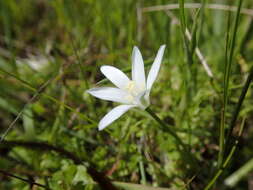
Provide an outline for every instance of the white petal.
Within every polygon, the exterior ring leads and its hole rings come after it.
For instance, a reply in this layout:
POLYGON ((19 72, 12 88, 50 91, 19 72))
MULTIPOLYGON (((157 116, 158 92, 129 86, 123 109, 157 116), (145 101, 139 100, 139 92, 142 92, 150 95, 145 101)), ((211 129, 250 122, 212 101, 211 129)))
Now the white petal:
POLYGON ((159 71, 163 56, 164 52, 166 46, 164 45, 162 45, 159 49, 153 64, 149 72, 147 80, 147 89, 150 90, 153 84, 157 77, 159 71))
POLYGON ((122 105, 118 106, 114 108, 101 119, 99 123, 99 130, 102 130, 109 125, 114 121, 117 119, 127 111, 132 108, 136 106, 134 105, 122 105))
POLYGON ((130 81, 128 77, 120 70, 112 66, 102 66, 101 69, 100 69, 103 74, 115 85, 119 88, 124 89, 130 81))
POLYGON ((135 81, 138 86, 144 89, 146 88, 145 74, 144 65, 143 59, 141 54, 138 48, 136 46, 133 48, 132 57, 132 80, 135 81))
POLYGON ((129 96, 128 93, 122 90, 117 88, 107 87, 102 87, 100 88, 93 88, 87 91, 90 94, 98 98, 105 100, 116 102, 127 104, 129 104, 129 100, 128 102, 127 98, 129 96))

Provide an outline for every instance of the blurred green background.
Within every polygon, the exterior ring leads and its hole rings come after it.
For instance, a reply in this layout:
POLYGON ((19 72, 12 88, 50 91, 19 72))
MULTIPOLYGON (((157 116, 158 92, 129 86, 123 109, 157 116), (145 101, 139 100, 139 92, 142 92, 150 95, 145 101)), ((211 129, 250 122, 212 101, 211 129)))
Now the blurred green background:
MULTIPOLYGON (((192 57, 187 57, 180 25, 180 15, 178 6, 167 8, 161 5, 175 5, 179 1, 109 0, 0 0, 0 132, 6 141, 27 142, 43 142, 68 150, 85 161, 85 165, 77 164, 53 151, 44 151, 37 148, 12 145, 7 146, 5 141, 0 142, 0 169, 10 173, 49 186, 52 190, 83 189, 98 189, 87 169, 92 162, 96 170, 101 172, 113 181, 122 182, 121 189, 148 189, 148 187, 165 187, 172 190, 187 189, 203 189, 215 172, 219 147, 219 127, 221 115, 226 39, 227 33, 231 33, 235 18, 235 11, 228 11, 229 7, 221 7, 216 4, 236 6, 238 1, 185 1, 186 25, 193 37, 190 43, 192 57), (113 65, 129 73, 131 66, 131 53, 134 45, 139 46, 148 69, 154 58, 158 49, 163 44, 167 45, 160 73, 151 94, 151 108, 182 138, 198 161, 198 167, 189 169, 186 158, 179 153, 176 144, 171 136, 160 131, 155 122, 145 113, 139 110, 132 110, 111 125, 105 131, 98 132, 97 123, 115 104, 90 97, 85 91, 104 78, 99 69, 101 65, 113 65), (194 51, 197 46, 201 55, 205 58, 213 76, 209 76, 194 51), (130 184, 141 184, 136 187, 130 184), (190 8, 194 4, 198 8, 190 8), (150 6, 159 6, 154 9, 150 6)), ((247 94, 235 128, 235 134, 244 120, 245 123, 244 131, 236 153, 224 173, 218 181, 215 190, 236 189, 240 190, 253 189, 253 166, 251 159, 253 159, 253 114, 253 92, 251 87, 247 94), (231 180, 231 174, 235 174, 231 180)), ((253 1, 244 0, 236 41, 230 84, 227 118, 228 124, 250 68, 253 64, 253 18, 253 1)), ((44 189, 0 173, 0 189, 44 189)))

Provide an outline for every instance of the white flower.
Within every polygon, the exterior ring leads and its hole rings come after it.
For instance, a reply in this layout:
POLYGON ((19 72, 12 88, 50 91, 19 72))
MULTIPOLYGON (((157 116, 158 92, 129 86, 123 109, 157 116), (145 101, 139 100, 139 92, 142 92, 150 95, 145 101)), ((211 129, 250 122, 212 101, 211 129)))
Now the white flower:
POLYGON ((118 118, 131 108, 138 107, 144 110, 148 107, 150 103, 149 96, 152 86, 154 82, 157 77, 160 67, 165 48, 165 45, 162 45, 159 49, 155 59, 148 74, 147 81, 145 75, 144 64, 142 56, 138 48, 136 47, 133 48, 132 57, 132 80, 129 79, 123 72, 116 68, 112 66, 101 66, 101 72, 118 88, 110 87, 93 88, 87 91, 87 92, 96 97, 105 100, 121 103, 124 104, 118 106, 113 109, 102 118, 99 123, 99 130, 102 130, 109 125, 118 118))

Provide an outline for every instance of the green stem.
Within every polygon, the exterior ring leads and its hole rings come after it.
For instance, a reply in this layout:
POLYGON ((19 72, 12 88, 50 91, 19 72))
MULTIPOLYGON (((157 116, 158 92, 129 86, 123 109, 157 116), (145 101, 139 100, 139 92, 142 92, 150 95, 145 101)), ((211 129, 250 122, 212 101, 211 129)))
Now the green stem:
POLYGON ((222 166, 224 156, 225 148, 225 125, 226 119, 225 117, 227 109, 228 100, 228 96, 229 84, 231 72, 231 67, 234 53, 236 38, 239 22, 241 6, 242 6, 242 1, 244 0, 239 0, 237 9, 235 22, 232 35, 232 36, 231 44, 228 58, 227 55, 229 46, 228 41, 229 36, 227 36, 226 55, 225 67, 224 82, 224 98, 223 103, 224 103, 222 111, 221 125, 220 128, 220 138, 219 145, 220 149, 218 159, 218 168, 222 166))
POLYGON ((226 150, 230 149, 229 148, 229 145, 231 142, 232 133, 236 123, 241 107, 244 100, 247 92, 249 88, 251 81, 252 83, 253 77, 253 66, 250 70, 250 74, 248 76, 245 84, 243 88, 237 104, 234 112, 233 115, 231 122, 229 126, 226 140, 226 150))
POLYGON ((161 130, 162 128, 162 131, 164 131, 168 133, 175 138, 175 139, 178 143, 179 144, 185 149, 186 149, 186 146, 181 140, 176 133, 167 126, 168 125, 164 123, 148 106, 145 111, 151 115, 154 120, 156 120, 159 124, 161 130))
POLYGON ((174 138, 177 142, 183 149, 184 152, 181 151, 181 153, 186 153, 186 154, 189 159, 191 163, 192 164, 196 166, 197 164, 197 163, 195 159, 192 155, 187 147, 179 137, 172 129, 168 127, 168 125, 161 120, 149 107, 144 110, 158 123, 159 123, 159 126, 161 130, 165 132, 170 134, 170 135, 174 137, 174 138))
MULTIPOLYGON (((253 67, 252 67, 248 76, 245 84, 243 88, 233 115, 232 121, 231 121, 229 129, 227 138, 226 139, 226 147, 227 153, 231 145, 232 138, 232 132, 237 120, 241 106, 251 83, 253 79, 253 67)), ((223 164, 220 168, 215 175, 207 185, 204 190, 209 190, 214 184, 217 180, 219 176, 223 173, 224 169, 226 168, 234 153, 236 149, 239 142, 237 138, 229 153, 228 154, 227 158, 223 164)), ((243 129, 244 124, 242 124, 239 133, 239 137, 241 136, 243 129)))
POLYGON ((221 114, 221 118, 219 132, 219 145, 218 162, 218 168, 220 168, 222 164, 223 160, 224 149, 225 143, 224 145, 225 129, 225 117, 227 101, 227 87, 228 81, 227 83, 228 62, 228 58, 229 40, 229 34, 230 22, 231 18, 230 13, 229 13, 227 21, 227 28, 226 41, 225 58, 225 62, 224 77, 223 81, 224 89, 223 94, 221 114))
POLYGON ((226 108, 225 105, 222 109, 221 114, 221 122, 219 132, 220 136, 219 134, 219 146, 218 161, 218 168, 220 168, 222 164, 223 160, 224 152, 225 142, 224 144, 225 140, 224 138, 225 136, 225 116, 226 108))
POLYGON ((231 150, 227 158, 222 166, 217 172, 215 175, 207 185, 204 189, 205 190, 209 190, 215 183, 219 177, 223 172, 226 168, 234 153, 237 147, 238 141, 236 141, 236 143, 231 150))
POLYGON ((243 120, 243 122, 242 122, 238 137, 235 142, 228 155, 222 166, 216 173, 204 189, 205 190, 209 190, 215 183, 220 176, 224 171, 228 165, 234 154, 237 148, 239 141, 240 140, 238 140, 241 135, 243 131, 244 126, 244 122, 246 120, 243 120))

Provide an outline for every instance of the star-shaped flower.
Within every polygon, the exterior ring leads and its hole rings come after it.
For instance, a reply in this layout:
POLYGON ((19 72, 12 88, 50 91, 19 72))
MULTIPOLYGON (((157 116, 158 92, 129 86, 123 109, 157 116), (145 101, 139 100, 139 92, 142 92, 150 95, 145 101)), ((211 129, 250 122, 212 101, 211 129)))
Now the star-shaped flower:
POLYGON ((147 78, 147 80, 145 76, 144 64, 142 56, 138 48, 136 47, 133 48, 132 57, 132 81, 120 70, 112 66, 105 65, 100 68, 101 72, 118 88, 113 87, 109 87, 93 88, 87 91, 87 92, 96 97, 105 100, 116 102, 123 104, 118 106, 114 108, 101 119, 99 123, 99 130, 102 130, 125 113, 125 112, 134 107, 138 107, 144 110, 150 105, 149 95, 153 84, 158 74, 162 60, 162 59, 166 45, 162 45, 159 49, 155 59, 152 65, 147 78))

